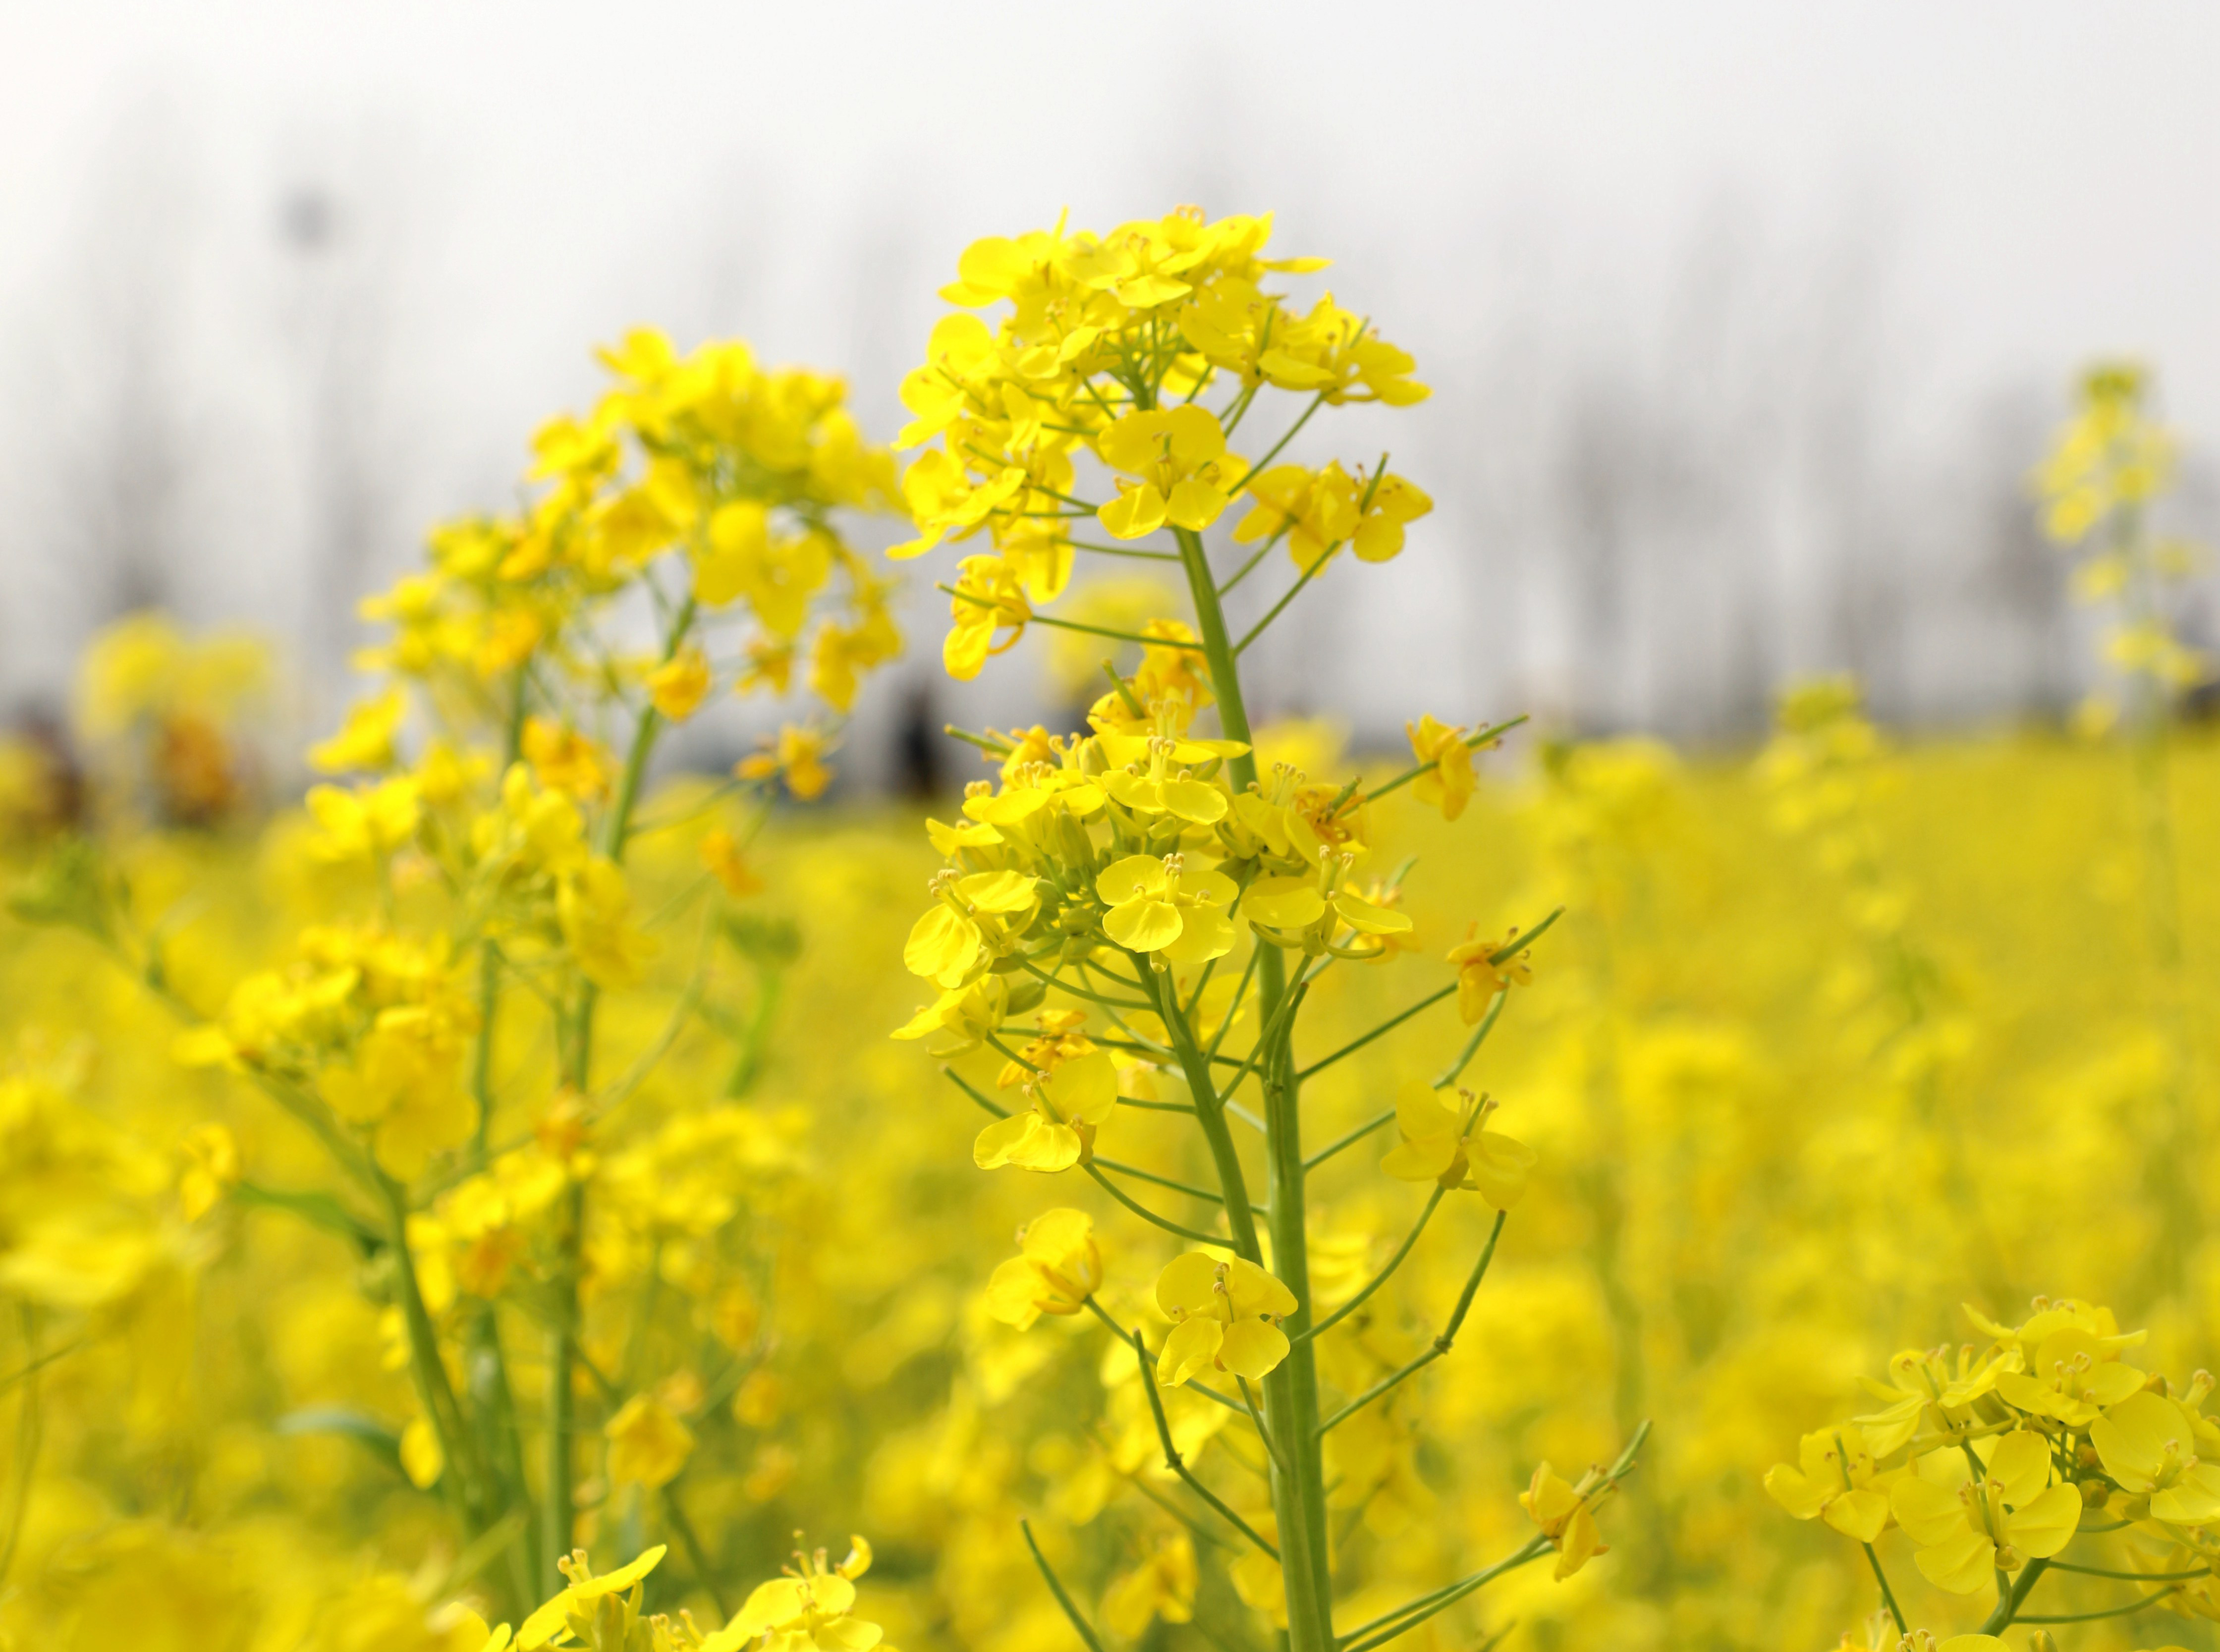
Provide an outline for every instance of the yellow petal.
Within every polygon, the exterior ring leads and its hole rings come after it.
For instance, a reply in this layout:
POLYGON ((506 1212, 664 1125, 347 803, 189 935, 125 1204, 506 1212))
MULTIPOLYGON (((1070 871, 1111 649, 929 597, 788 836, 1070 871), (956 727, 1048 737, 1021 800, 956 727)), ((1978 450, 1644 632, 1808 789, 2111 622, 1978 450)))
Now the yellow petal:
POLYGON ((1222 1367, 1251 1381, 1258 1381, 1284 1361, 1291 1344, 1278 1326, 1261 1318, 1243 1318, 1225 1329, 1216 1357, 1222 1367))
POLYGON ((1153 952, 1179 939, 1184 925, 1179 908, 1164 901, 1138 898, 1112 909, 1104 919, 1104 932, 1119 944, 1136 952, 1153 952))
POLYGON ((1175 1258, 1161 1271, 1155 1290, 1157 1305, 1169 1318, 1207 1308, 1213 1303, 1219 1260, 1206 1252, 1189 1251, 1175 1258))
POLYGON ((1823 1516, 1827 1525, 1864 1543, 1876 1541, 1891 1516, 1888 1498, 1876 1487, 1868 1487, 1841 1493, 1826 1506, 1823 1516))
POLYGON ((1212 1370, 1225 1331, 1221 1322, 1213 1318, 1200 1316, 1185 1319, 1168 1336, 1157 1363, 1156 1379, 1160 1386, 1178 1386, 1191 1377, 1212 1370))
POLYGON ((1098 896, 1108 906, 1116 907, 1143 895, 1162 895, 1169 881, 1161 857, 1132 854, 1113 863, 1097 876, 1095 886, 1098 896))
POLYGON ((960 977, 976 959, 982 941, 977 928, 971 921, 938 902, 915 921, 904 947, 904 963, 912 972, 951 988, 958 982, 947 977, 960 977))
POLYGON ((1970 1530, 1965 1506, 1953 1492, 1914 1475, 1897 1481, 1890 1492, 1891 1510, 1915 1543, 1928 1547, 1951 1540, 1961 1530, 1970 1530))
POLYGON ((1939 1587, 1961 1594, 1977 1593, 1993 1580, 1995 1548, 1987 1537, 1967 1525, 1942 1545, 1918 1548, 1914 1557, 1919 1571, 1939 1587))
MULTIPOLYGON (((2028 1555, 2046 1559, 2058 1553, 2074 1535, 2081 1515, 2082 1501, 2078 1486, 2061 1484, 2046 1489, 2010 1516, 2007 1525, 2011 1544, 2028 1555)), ((2159 1499, 2153 1499, 2153 1508, 2155 1514, 2159 1499)))
POLYGON ((1769 1496, 1796 1519, 1807 1520, 1818 1517, 1828 1494, 1828 1488, 1787 1463, 1777 1463, 1766 1472, 1762 1483, 1769 1496))
POLYGON ((1313 879, 1305 876, 1271 876, 1258 879, 1241 899, 1242 915, 1276 928, 1305 929, 1325 913, 1325 901, 1313 879))
POLYGON ((1152 485, 1144 483, 1120 490, 1119 496, 1100 508, 1097 514, 1100 524, 1113 539, 1128 539, 1141 538, 1162 527, 1166 519, 1166 502, 1163 495, 1152 485))

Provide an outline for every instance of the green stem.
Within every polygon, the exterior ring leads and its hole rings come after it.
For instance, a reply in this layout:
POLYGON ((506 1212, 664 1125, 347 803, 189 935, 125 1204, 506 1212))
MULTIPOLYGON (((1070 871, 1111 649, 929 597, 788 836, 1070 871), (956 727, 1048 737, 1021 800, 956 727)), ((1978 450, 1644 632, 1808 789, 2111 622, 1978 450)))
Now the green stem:
POLYGON ((1028 1521, 1020 1518, 1019 1523, 1026 1544, 1053 1596, 1089 1652, 1103 1652, 1102 1645, 1050 1566, 1034 1538, 1028 1521))
POLYGON ((1908 1633, 1905 1621, 1884 1572, 1876 1550, 1872 1543, 1867 1543, 1861 1545, 1868 1560, 1879 1587, 1882 1599, 1900 1636, 1908 1633))
POLYGON ((2030 1562, 2008 1592, 2002 1594, 1996 1606, 1977 1632, 1993 1636, 2016 1620, 2018 1608, 2036 1582, 2049 1567, 2048 1560, 2036 1559, 2030 1562))
MULTIPOLYGON (((1289 993, 1284 963, 1276 948, 1263 946, 1257 970, 1263 1038, 1273 1046, 1262 1053, 1258 1069, 1264 1086, 1268 1208, 1274 1270, 1296 1300, 1297 1310, 1288 1319, 1290 1356, 1264 1378, 1267 1417, 1281 1446, 1272 1478, 1274 1503, 1285 1556, 1281 1568, 1288 1612, 1289 1652, 1331 1652, 1334 1638, 1321 1443, 1316 1430, 1319 1397, 1313 1347, 1301 1337, 1311 1314, 1305 1186, 1299 1107, 1300 1087, 1281 1005, 1289 993)), ((1176 533, 1224 735, 1248 748, 1227 762, 1227 779, 1238 795, 1257 782, 1254 743, 1238 665, 1207 554, 1199 534, 1182 528, 1176 533)), ((1200 1118, 1225 1140, 1220 1180, 1232 1150, 1219 1108, 1202 1101, 1213 1090, 1207 1061, 1187 1064, 1200 1118)), ((1245 1223, 1247 1199, 1228 1186, 1228 1216, 1245 1223)), ((1166 992, 1167 1007, 1176 1008, 1175 994, 1166 992)))
MULTIPOLYGON (((1141 1333, 1137 1330, 1122 1333, 1133 1349, 1139 1364, 1139 1380, 1151 1405, 1166 1467, 1175 1474, 1209 1506, 1275 1561, 1281 1561, 1281 1552, 1191 1471, 1175 1445, 1158 1390, 1157 1376, 1141 1333)), ((1098 1315, 1114 1326, 1109 1317, 1097 1307, 1098 1315)))
POLYGON ((1304 1167, 1306 1172, 1314 1169, 1343 1150, 1373 1133, 1396 1118, 1396 1112, 1391 1107, 1305 1159, 1304 1167))
POLYGON ((1434 1004, 1456 994, 1459 989, 1456 982, 1453 982, 1356 1039, 1301 1069, 1294 1075, 1298 1081, 1305 1081, 1360 1050, 1434 1004))

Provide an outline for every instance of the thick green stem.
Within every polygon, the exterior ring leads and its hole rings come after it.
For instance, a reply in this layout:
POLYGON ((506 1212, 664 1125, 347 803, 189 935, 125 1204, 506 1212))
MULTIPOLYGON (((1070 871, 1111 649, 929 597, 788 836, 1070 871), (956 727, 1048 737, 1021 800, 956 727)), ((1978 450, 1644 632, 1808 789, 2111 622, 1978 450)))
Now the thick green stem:
MULTIPOLYGON (((1267 1200, 1272 1269, 1295 1296, 1299 1306, 1286 1327, 1294 1341, 1288 1358, 1264 1379, 1267 1418, 1280 1448, 1271 1478, 1288 1610, 1289 1652, 1331 1652, 1334 1641, 1315 1350, 1300 1334, 1310 1324, 1305 1178, 1299 1113, 1300 1085, 1291 1050, 1291 1029, 1279 1017, 1288 988, 1284 961, 1277 949, 1261 943, 1257 973, 1261 1025, 1275 1046, 1258 1053, 1267 1130, 1267 1200)), ((1182 528, 1176 534, 1225 737, 1252 746, 1253 739, 1235 658, 1213 575, 1199 534, 1182 528)), ((1227 777, 1237 794, 1254 785, 1258 775, 1253 749, 1227 761, 1227 777)), ((1198 1100, 1211 1094, 1208 1062, 1198 1059, 1187 1073, 1198 1100)), ((1228 1214, 1238 1233, 1246 1220, 1246 1197, 1227 1186, 1228 1214)), ((1197 1107, 1206 1121, 1232 1144, 1218 1108, 1197 1107)))

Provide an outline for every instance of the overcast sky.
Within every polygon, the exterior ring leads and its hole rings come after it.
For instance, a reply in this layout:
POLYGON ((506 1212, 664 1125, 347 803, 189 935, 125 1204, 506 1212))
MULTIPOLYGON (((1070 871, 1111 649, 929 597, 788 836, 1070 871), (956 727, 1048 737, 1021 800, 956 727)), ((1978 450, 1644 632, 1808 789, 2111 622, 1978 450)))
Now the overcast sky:
MULTIPOLYGON (((220 446, 278 454, 293 423, 284 387, 316 278, 291 270, 278 226, 288 192, 327 191, 339 246, 378 271, 367 315, 399 519, 495 502, 533 422, 594 387, 584 346, 636 321, 753 333, 769 353, 882 377, 914 350, 937 308, 929 292, 969 239, 1074 215, 1097 225, 1197 198, 1214 213, 1277 207, 1285 248, 1334 255, 1333 285, 1422 358, 1468 364, 1518 282, 1586 290, 1599 334, 1662 284, 1706 217, 1747 221, 1786 259, 1853 240, 1880 248, 1905 419, 1944 427, 1991 385, 2058 383, 2092 352, 2131 351, 2162 366, 2169 408, 2194 439, 2220 434, 2220 7, 2209 3, 1562 0, 1545 4, 1008 4, 415 3, 5 2, 0 50, 0 363, 6 363, 5 565, 56 577, 42 443, 100 327, 84 292, 139 237, 149 176, 177 209, 153 229, 190 248, 189 412, 220 446)), ((251 466, 209 492, 211 602, 291 589, 285 511, 258 509, 251 466)), ((16 577, 9 683, 50 669, 23 630, 16 577)), ((1428 478, 1453 519, 1459 478, 1428 478)), ((885 383, 858 398, 890 416, 885 383)))

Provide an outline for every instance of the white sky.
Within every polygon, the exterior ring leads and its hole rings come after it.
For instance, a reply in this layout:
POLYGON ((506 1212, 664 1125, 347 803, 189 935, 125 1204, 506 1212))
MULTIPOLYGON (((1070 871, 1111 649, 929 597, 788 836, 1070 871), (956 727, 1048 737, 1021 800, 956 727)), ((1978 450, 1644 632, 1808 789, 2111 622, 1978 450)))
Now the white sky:
MULTIPOLYGON (((1064 203, 1096 225, 1199 198, 1214 212, 1279 207, 1286 249, 1333 254, 1335 287, 1426 360, 1481 337, 1505 249, 1547 243, 1546 270, 1636 289, 1724 201, 1758 215, 1777 240, 1812 245, 1858 223, 1885 235, 1904 348, 1930 422, 1995 383, 2056 383, 2092 352, 2128 350, 2162 365, 2169 408, 2194 439, 2220 436, 2220 6, 2204 3, 1561 0, 1550 4, 960 4, 471 3, 3 2, 0 26, 0 353, 15 487, 33 460, 49 375, 70 372, 66 314, 100 167, 119 127, 158 108, 212 265, 238 277, 199 363, 212 383, 281 373, 268 337, 273 277, 240 250, 269 243, 276 198, 304 178, 372 196, 399 273, 382 324, 388 399, 408 409, 410 512, 427 514, 490 501, 539 416, 591 393, 584 345, 638 321, 751 331, 770 354, 880 374, 912 350, 937 309, 929 293, 969 239, 1045 221, 1064 203)), ((22 513, 0 529, 0 558, 18 569, 52 556, 22 513)), ((287 553, 260 541, 232 554, 250 567, 287 553)), ((864 405, 892 411, 885 383, 857 384, 864 405)), ((231 412, 241 443, 274 418, 231 412)), ((1429 482, 1453 512, 1456 477, 1429 482)))

